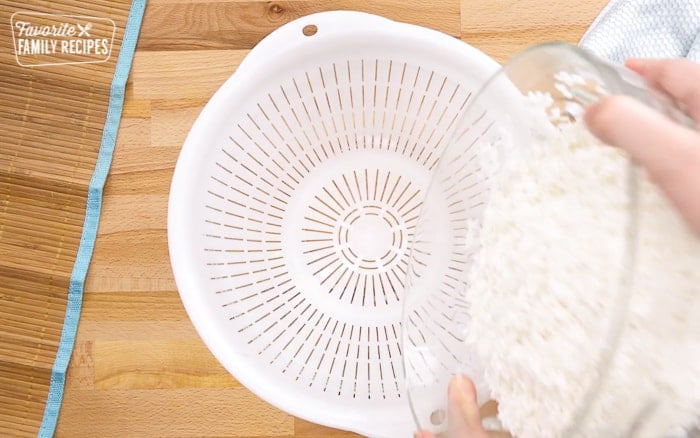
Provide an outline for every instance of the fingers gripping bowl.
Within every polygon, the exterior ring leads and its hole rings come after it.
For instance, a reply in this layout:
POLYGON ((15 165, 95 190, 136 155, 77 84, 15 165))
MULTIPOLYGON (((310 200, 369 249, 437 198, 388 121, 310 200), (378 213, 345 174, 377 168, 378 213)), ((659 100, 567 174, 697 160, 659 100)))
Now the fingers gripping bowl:
POLYGON ((579 436, 664 436, 690 428, 698 416, 698 365, 699 341, 696 321, 700 320, 700 279, 696 268, 700 262, 700 244, 660 192, 621 152, 597 141, 582 124, 584 106, 605 94, 628 94, 684 123, 688 120, 666 98, 648 90, 636 76, 600 61, 577 48, 559 43, 532 48, 507 63, 471 100, 435 172, 426 196, 412 249, 404 311, 404 356, 408 389, 414 415, 420 427, 437 432, 448 430, 445 390, 452 375, 462 373, 475 379, 481 403, 492 397, 499 400, 502 425, 520 437, 579 436), (452 207, 443 218, 431 203, 445 198, 452 207), (674 362, 659 357, 675 355, 674 362), (673 363, 683 362, 682 373, 673 363))

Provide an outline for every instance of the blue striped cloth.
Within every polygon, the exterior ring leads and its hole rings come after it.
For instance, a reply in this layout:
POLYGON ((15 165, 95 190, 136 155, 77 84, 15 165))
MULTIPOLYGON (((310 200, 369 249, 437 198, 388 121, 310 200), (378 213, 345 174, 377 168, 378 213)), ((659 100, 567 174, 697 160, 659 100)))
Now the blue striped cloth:
POLYGON ((81 307, 84 283, 92 254, 98 226, 102 200, 103 187, 110 167, 123 106, 125 87, 137 41, 146 0, 133 0, 128 16, 120 51, 117 59, 114 76, 111 85, 106 119, 96 164, 89 184, 84 221, 76 259, 71 273, 64 322, 56 356, 52 369, 49 390, 41 425, 38 434, 39 438, 50 438, 54 434, 63 395, 66 371, 73 349, 81 307))
POLYGON ((606 59, 619 63, 630 57, 652 58, 685 57, 700 63, 700 0, 611 0, 598 16, 580 41, 580 45, 606 59))

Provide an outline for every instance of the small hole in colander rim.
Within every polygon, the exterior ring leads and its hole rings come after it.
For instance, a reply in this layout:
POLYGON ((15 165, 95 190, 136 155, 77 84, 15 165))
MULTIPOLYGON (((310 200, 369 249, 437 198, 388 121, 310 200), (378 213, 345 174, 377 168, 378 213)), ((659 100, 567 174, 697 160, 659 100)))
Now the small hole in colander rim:
POLYGON ((312 24, 303 27, 302 32, 305 36, 312 36, 316 34, 318 30, 317 26, 312 24))
POLYGON ((435 409, 430 415, 430 423, 434 426, 439 426, 443 424, 445 420, 445 411, 442 409, 435 409))

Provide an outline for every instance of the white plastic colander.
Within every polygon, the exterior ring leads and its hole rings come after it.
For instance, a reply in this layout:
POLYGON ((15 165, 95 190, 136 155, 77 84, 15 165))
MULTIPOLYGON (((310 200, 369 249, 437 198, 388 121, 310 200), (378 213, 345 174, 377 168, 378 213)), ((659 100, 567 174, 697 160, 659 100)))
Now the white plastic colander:
MULTIPOLYGON (((266 401, 287 412, 313 422, 377 437, 409 437, 414 428, 404 389, 401 350, 401 303, 414 229, 432 171, 468 98, 499 68, 497 63, 465 43, 438 32, 358 12, 327 12, 304 17, 276 30, 255 47, 202 111, 182 148, 171 186, 168 219, 170 257, 181 298, 197 330, 217 359, 244 385, 266 401)), ((440 205, 449 213, 448 201, 440 205)))

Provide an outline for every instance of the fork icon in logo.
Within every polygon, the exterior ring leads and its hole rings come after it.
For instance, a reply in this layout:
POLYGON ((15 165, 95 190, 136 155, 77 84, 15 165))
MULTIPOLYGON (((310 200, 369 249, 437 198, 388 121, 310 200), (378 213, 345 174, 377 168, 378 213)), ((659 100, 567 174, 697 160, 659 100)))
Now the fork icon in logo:
POLYGON ((90 37, 89 31, 92 27, 92 23, 91 22, 87 22, 83 27, 80 23, 77 23, 77 24, 79 31, 78 37, 90 37))

